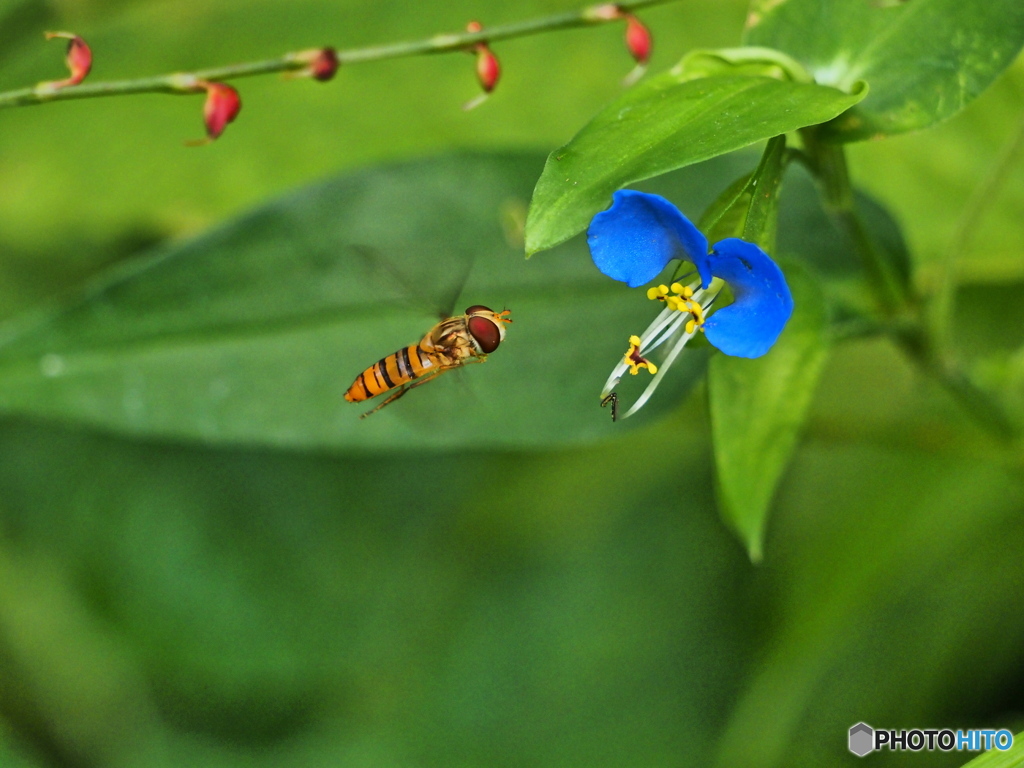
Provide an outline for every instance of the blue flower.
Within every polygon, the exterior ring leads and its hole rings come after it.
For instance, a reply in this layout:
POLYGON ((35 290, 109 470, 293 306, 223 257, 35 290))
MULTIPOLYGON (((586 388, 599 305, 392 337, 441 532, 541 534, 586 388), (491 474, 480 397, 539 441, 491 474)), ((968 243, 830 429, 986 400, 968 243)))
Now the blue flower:
POLYGON ((648 298, 664 302, 667 306, 641 337, 631 337, 630 349, 610 378, 601 397, 607 398, 627 369, 636 374, 639 367, 646 367, 656 375, 649 388, 626 414, 630 415, 643 405, 688 340, 701 331, 711 344, 727 355, 749 358, 761 357, 775 344, 793 311, 793 299, 780 269, 770 257, 756 245, 737 238, 722 239, 709 251, 707 239, 675 206, 663 197, 631 190, 616 191, 611 208, 595 215, 588 230, 588 242, 595 265, 605 274, 634 288, 655 279, 674 258, 693 263, 700 278, 689 285, 658 286, 648 290, 648 298), (732 290, 733 303, 708 314, 724 284, 732 290), (647 361, 643 354, 671 341, 660 367, 647 361))

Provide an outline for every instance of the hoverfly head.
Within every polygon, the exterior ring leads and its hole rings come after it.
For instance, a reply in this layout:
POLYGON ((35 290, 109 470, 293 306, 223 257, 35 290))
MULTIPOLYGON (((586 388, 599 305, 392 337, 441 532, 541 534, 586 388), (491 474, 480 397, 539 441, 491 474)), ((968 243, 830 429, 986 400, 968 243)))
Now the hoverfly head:
POLYGON ((511 311, 505 310, 498 314, 489 308, 482 305, 474 305, 466 309, 466 326, 469 333, 483 354, 488 354, 494 351, 505 338, 505 324, 513 322, 508 316, 511 311))

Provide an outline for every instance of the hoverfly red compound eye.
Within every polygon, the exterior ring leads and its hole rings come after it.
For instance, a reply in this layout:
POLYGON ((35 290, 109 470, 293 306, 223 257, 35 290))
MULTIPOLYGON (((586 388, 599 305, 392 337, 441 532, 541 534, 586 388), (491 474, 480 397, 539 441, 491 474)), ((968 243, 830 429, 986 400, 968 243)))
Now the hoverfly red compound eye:
POLYGON ((483 312, 490 313, 494 313, 491 309, 482 305, 474 305, 468 308, 467 308, 464 314, 469 315, 483 312))
POLYGON ((487 318, 479 316, 472 316, 468 319, 467 326, 470 333, 476 341, 483 353, 488 354, 494 351, 499 346, 501 339, 501 333, 497 324, 487 318))

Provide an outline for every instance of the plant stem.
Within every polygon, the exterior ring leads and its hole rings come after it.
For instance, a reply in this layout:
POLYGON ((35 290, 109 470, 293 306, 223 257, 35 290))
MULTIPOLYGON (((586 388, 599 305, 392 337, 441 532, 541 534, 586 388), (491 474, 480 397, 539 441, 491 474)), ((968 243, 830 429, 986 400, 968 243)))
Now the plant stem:
MULTIPOLYGON (((498 41, 565 29, 621 21, 611 12, 616 8, 625 13, 676 0, 624 0, 615 4, 602 3, 578 10, 487 28, 478 32, 464 32, 436 35, 426 39, 338 51, 337 58, 340 65, 466 50, 476 43, 498 41)), ((173 73, 159 76, 113 81, 94 82, 53 90, 44 84, 0 93, 0 108, 31 105, 63 100, 144 93, 193 93, 196 89, 196 80, 219 81, 273 73, 304 70, 309 63, 292 52, 278 58, 218 67, 187 73, 173 73)))
POLYGON ((937 288, 930 305, 930 316, 933 333, 941 349, 948 346, 952 317, 956 308, 956 284, 957 260, 968 248, 984 215, 989 209, 999 190, 1008 179, 1019 154, 1024 148, 1024 119, 999 151, 986 178, 975 188, 967 202, 954 230, 940 266, 937 288))
POLYGON ((802 132, 806 150, 811 162, 810 169, 821 185, 826 206, 842 228, 852 239, 881 310, 887 317, 892 318, 907 309, 912 300, 910 288, 900 276, 892 262, 870 234, 858 211, 844 151, 842 145, 822 141, 818 138, 816 130, 812 128, 802 132))
POLYGON ((935 360, 932 364, 925 367, 936 379, 961 405, 979 423, 990 432, 1002 440, 1009 442, 1017 437, 1017 429, 999 404, 986 392, 973 383, 958 367, 935 360))
POLYGON ((901 278, 894 266, 877 244, 859 215, 842 145, 820 142, 813 128, 803 132, 809 168, 819 181, 827 207, 851 237, 860 256, 867 276, 877 295, 880 309, 886 321, 883 325, 907 357, 945 388, 976 421, 1000 440, 1010 441, 1018 437, 1018 430, 992 395, 975 385, 953 359, 943 353, 931 325, 926 322, 921 304, 913 293, 909 283, 901 278))
POLYGON ((993 395, 976 385, 966 374, 955 359, 940 352, 931 329, 924 320, 923 314, 919 313, 914 323, 889 328, 889 334, 905 354, 924 372, 929 375, 947 391, 976 422, 1001 441, 1010 442, 1019 436, 1019 430, 993 395))

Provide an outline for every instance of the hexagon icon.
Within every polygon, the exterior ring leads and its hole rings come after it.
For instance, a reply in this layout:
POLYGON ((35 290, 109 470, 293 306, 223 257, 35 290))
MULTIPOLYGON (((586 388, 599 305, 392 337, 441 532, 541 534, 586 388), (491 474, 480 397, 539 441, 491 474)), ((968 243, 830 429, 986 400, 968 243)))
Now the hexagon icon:
POLYGON ((858 756, 863 757, 873 751, 873 737, 874 729, 865 723, 860 722, 850 728, 848 745, 849 751, 858 756))

